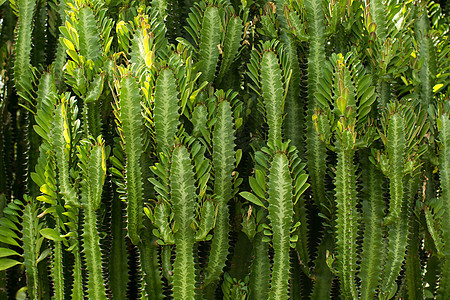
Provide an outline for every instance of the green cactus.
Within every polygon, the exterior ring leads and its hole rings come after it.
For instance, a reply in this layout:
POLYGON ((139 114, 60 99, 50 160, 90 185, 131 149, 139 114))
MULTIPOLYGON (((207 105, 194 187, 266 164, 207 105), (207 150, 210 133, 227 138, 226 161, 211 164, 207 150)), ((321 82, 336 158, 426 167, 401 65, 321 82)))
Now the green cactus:
POLYGON ((444 299, 450 294, 447 283, 450 277, 448 269, 450 262, 450 246, 448 241, 450 240, 450 226, 447 218, 450 213, 449 205, 450 201, 450 188, 449 184, 450 180, 450 168, 449 164, 450 142, 450 136, 449 132, 450 128, 450 121, 448 112, 444 112, 438 119, 439 138, 441 145, 439 156, 439 177, 442 190, 441 197, 441 201, 443 206, 442 227, 444 245, 443 252, 444 260, 442 268, 441 280, 439 287, 438 294, 440 299, 444 299))
POLYGON ((349 1, 343 0, 265 1, 192 0, 174 1, 0 0, 0 299, 166 299, 374 299, 448 299, 449 264, 448 149, 449 74, 448 9, 441 1, 349 1))
POLYGON ((78 148, 78 155, 82 172, 81 195, 81 205, 84 216, 82 228, 82 246, 87 268, 87 275, 88 279, 87 294, 89 298, 96 299, 106 299, 105 283, 104 283, 101 270, 102 262, 100 249, 96 247, 99 243, 99 236, 97 226, 97 220, 96 211, 100 208, 102 189, 105 178, 107 153, 104 146, 104 141, 99 137, 95 144, 90 141, 84 141, 78 148))
POLYGON ((115 111, 117 119, 122 129, 122 138, 124 145, 126 156, 126 175, 127 207, 128 221, 127 225, 128 235, 135 246, 139 243, 140 239, 139 235, 142 228, 143 206, 143 185, 142 172, 140 163, 140 159, 143 154, 143 147, 142 142, 143 136, 143 131, 141 111, 141 98, 139 88, 135 79, 131 75, 127 75, 120 80, 120 100, 117 104, 115 111))

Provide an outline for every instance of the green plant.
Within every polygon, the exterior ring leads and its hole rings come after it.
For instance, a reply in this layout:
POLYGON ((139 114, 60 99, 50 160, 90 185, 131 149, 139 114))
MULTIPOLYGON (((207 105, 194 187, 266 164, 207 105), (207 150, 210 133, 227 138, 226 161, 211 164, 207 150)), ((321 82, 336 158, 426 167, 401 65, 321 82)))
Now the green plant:
POLYGON ((401 299, 449 299, 450 263, 449 133, 450 95, 449 23, 448 8, 432 1, 392 1, 364 0, 245 1, 207 0, 195 1, 11 0, 0 3, 0 299, 80 299, 401 299))

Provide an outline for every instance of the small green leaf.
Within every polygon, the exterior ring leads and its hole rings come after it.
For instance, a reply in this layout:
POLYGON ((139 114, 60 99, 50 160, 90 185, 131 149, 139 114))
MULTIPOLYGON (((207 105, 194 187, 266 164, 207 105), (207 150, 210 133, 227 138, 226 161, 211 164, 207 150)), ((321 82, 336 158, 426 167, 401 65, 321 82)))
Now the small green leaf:
POLYGON ((258 183, 256 179, 252 177, 249 177, 249 183, 252 190, 257 196, 261 198, 265 198, 264 192, 260 185, 258 183))
POLYGON ((271 238, 267 236, 263 236, 261 240, 263 241, 261 242, 266 242, 266 243, 271 241, 271 238))
POLYGON ((1 218, 0 221, 0 225, 3 226, 7 227, 14 230, 19 231, 19 230, 16 225, 15 223, 10 220, 6 218, 1 218))
POLYGON ((11 259, 5 258, 1 258, 0 261, 0 271, 2 271, 10 268, 16 265, 21 264, 21 262, 11 259))
POLYGON ((155 179, 153 178, 149 178, 148 180, 156 187, 160 189, 166 193, 166 194, 170 194, 169 193, 168 187, 164 185, 155 179))
POLYGON ((6 227, 0 227, 0 235, 11 237, 17 239, 19 239, 18 235, 12 230, 6 227))
POLYGON ((20 257, 20 254, 15 251, 11 249, 5 248, 0 248, 0 258, 2 257, 6 257, 14 255, 19 255, 20 257))
POLYGON ((256 205, 266 208, 263 204, 261 200, 257 197, 251 193, 247 192, 241 192, 240 195, 248 201, 256 205))
POLYGON ((53 198, 46 195, 41 195, 36 198, 36 200, 44 202, 52 205, 56 205, 57 204, 56 199, 57 198, 53 198))
POLYGON ((263 232, 264 235, 269 236, 273 235, 273 234, 270 230, 266 230, 266 228, 263 232))
POLYGON ((242 149, 237 149, 236 152, 236 166, 238 166, 241 160, 242 156, 242 149))
POLYGON ((41 230, 40 229, 40 234, 46 238, 50 240, 57 241, 62 241, 63 239, 60 235, 55 229, 49 228, 45 228, 41 230))
POLYGON ((50 253, 50 248, 49 250, 48 248, 44 250, 40 255, 36 262, 37 263, 38 263, 46 258, 50 253))
POLYGON ((45 180, 38 174, 33 172, 30 175, 30 176, 35 183, 39 186, 41 186, 45 184, 45 180))
POLYGON ((12 237, 0 235, 0 242, 15 246, 20 246, 12 237))

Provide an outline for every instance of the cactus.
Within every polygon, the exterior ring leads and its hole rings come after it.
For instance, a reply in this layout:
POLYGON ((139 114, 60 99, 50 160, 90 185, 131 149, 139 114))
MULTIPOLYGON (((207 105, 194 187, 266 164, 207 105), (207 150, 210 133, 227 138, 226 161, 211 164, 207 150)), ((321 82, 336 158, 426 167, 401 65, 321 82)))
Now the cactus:
POLYGON ((265 1, 189 0, 175 1, 0 0, 0 237, 0 298, 10 299, 126 299, 223 299, 359 299, 448 298, 449 265, 448 150, 449 75, 448 8, 431 1, 347 1, 343 0, 265 1))
POLYGON ((115 111, 116 116, 122 127, 122 138, 124 145, 126 156, 126 171, 127 207, 128 221, 127 226, 128 234, 133 244, 137 245, 140 240, 139 233, 142 228, 143 206, 143 183, 140 163, 140 159, 143 154, 142 136, 143 132, 141 110, 142 110, 140 102, 141 98, 138 85, 135 79, 129 75, 123 77, 120 83, 120 100, 115 111))

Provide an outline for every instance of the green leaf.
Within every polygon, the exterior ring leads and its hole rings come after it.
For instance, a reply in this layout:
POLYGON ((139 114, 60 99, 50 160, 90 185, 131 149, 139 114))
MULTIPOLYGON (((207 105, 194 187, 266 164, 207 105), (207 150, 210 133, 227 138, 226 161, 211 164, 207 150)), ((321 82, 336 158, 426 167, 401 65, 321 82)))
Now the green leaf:
POLYGON ((0 235, 0 242, 5 243, 11 245, 20 247, 20 246, 17 242, 17 241, 12 238, 12 237, 0 235))
POLYGON ((243 198, 252 203, 259 206, 266 208, 263 204, 261 200, 257 197, 251 193, 249 192, 241 192, 240 194, 243 198))
POLYGON ((45 228, 40 230, 40 234, 44 237, 50 240, 57 241, 62 241, 63 239, 60 235, 60 233, 54 229, 50 228, 45 228))
POLYGON ((0 248, 0 258, 9 256, 16 255, 20 256, 20 254, 13 250, 8 248, 0 248))
POLYGON ((48 248, 44 250, 40 255, 36 261, 36 265, 37 264, 41 261, 45 259, 51 252, 52 251, 48 248))
POLYGON ((252 190, 258 197, 263 199, 265 198, 265 194, 263 190, 259 184, 258 183, 256 179, 252 177, 249 178, 249 183, 252 190))
POLYGON ((0 271, 6 270, 16 265, 21 264, 21 262, 12 259, 4 258, 0 258, 0 271))

